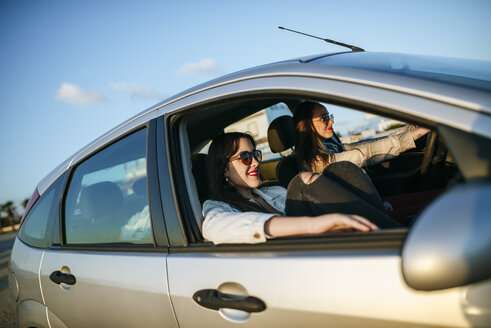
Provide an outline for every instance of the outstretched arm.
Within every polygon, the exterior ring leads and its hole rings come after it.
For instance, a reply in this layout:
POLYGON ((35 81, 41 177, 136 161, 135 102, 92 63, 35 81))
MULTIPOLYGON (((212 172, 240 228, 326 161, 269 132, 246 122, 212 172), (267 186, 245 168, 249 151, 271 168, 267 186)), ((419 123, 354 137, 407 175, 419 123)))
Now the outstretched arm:
POLYGON ((351 228, 359 231, 366 232, 373 230, 378 230, 377 226, 368 220, 358 215, 347 215, 334 213, 336 214, 326 214, 315 217, 273 217, 266 221, 264 226, 264 230, 266 234, 272 237, 281 237, 301 235, 315 235, 337 230, 351 228))

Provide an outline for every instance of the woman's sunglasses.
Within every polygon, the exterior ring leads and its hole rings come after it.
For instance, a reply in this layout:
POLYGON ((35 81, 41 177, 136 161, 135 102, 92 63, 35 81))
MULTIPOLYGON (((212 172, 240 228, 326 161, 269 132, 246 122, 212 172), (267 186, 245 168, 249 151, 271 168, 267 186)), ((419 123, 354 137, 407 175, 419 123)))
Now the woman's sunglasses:
POLYGON ((259 150, 255 150, 252 152, 247 151, 241 152, 241 153, 230 158, 229 161, 241 160, 243 164, 247 165, 251 165, 253 156, 258 162, 262 162, 262 152, 259 150))
POLYGON ((326 124, 330 121, 328 120, 333 120, 334 122, 334 115, 327 112, 323 114, 322 114, 320 118, 321 119, 313 119, 314 121, 316 120, 320 120, 324 123, 326 124))
POLYGON ((321 117, 321 121, 325 123, 329 121, 329 120, 333 120, 334 122, 334 115, 327 112, 328 113, 324 113, 321 117))

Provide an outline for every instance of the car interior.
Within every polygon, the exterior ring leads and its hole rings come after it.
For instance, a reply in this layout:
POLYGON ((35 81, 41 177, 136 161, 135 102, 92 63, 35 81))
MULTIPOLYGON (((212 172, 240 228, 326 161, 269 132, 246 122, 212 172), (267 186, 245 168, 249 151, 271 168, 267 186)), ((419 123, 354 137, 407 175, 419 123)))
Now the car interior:
MULTIPOLYGON (((171 146, 175 176, 179 181, 182 204, 189 226, 187 230, 191 231, 191 240, 198 242, 203 241, 200 231, 202 222, 201 206, 210 195, 207 182, 206 167, 207 150, 212 139, 222 133, 232 131, 249 132, 256 140, 258 149, 263 150, 263 160, 260 167, 262 185, 280 185, 286 188, 289 182, 299 171, 296 164, 294 149, 295 137, 292 117, 295 107, 304 100, 314 100, 326 104, 330 103, 317 99, 308 99, 275 97, 252 100, 239 100, 177 113, 171 119, 170 129, 174 142, 171 146), (246 125, 239 123, 267 110, 280 105, 288 111, 258 127, 254 122, 246 125), (263 149, 262 139, 265 139, 267 150, 263 149)), ((462 178, 452 157, 440 136, 433 130, 429 133, 416 141, 416 148, 407 151, 394 158, 370 167, 363 168, 369 176, 383 199, 393 207, 387 214, 407 227, 413 223, 419 213, 435 198, 462 178)), ((382 114, 368 108, 363 111, 372 114, 382 114)), ((384 117, 401 121, 400 117, 391 117, 384 112, 384 117)), ((404 118, 404 123, 413 123, 404 118)), ((351 108, 343 108, 340 110, 354 110, 351 108)), ((336 131, 336 119, 333 127, 336 131)), ((343 135, 340 141, 346 140, 343 135)))

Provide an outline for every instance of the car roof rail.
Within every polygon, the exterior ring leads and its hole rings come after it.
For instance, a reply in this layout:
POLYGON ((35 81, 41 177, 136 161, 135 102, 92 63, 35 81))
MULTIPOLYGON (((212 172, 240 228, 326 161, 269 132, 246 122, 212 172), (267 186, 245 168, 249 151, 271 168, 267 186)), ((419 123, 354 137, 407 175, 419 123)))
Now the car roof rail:
POLYGON ((319 39, 324 41, 330 43, 341 46, 346 47, 350 49, 354 52, 361 52, 365 51, 364 49, 351 45, 336 41, 330 39, 326 39, 312 35, 297 31, 293 30, 280 26, 277 28, 300 34, 319 39))

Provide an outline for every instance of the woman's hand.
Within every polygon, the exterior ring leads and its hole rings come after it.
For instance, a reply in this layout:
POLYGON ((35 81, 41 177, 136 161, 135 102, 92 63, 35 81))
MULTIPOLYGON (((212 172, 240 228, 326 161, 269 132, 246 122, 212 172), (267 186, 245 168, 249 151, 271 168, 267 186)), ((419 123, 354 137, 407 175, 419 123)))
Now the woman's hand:
POLYGON ((429 132, 430 130, 426 128, 419 127, 415 127, 411 129, 411 133, 413 138, 413 140, 415 140, 421 137, 429 132))
POLYGON ((358 215, 348 215, 335 213, 333 214, 326 214, 315 217, 273 217, 267 221, 264 226, 264 230, 266 234, 272 237, 282 237, 300 235, 314 235, 323 234, 332 231, 337 231, 345 229, 354 229, 358 231, 366 232, 374 230, 379 230, 377 226, 368 220, 358 215))
POLYGON ((359 231, 366 232, 373 230, 378 230, 377 226, 365 218, 358 215, 349 215, 334 213, 336 214, 327 214, 312 218, 311 227, 311 234, 322 234, 331 231, 339 230, 344 229, 354 229, 359 231))

